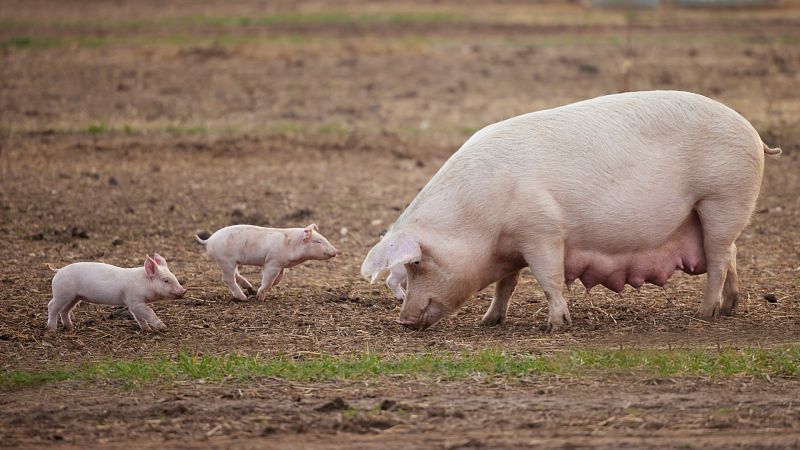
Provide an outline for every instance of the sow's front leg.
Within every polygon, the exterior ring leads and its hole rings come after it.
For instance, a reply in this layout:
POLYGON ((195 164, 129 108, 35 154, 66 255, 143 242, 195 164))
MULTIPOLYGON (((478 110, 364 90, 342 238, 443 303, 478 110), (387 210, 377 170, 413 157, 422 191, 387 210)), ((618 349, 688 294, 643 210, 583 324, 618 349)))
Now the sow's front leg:
POLYGON ((564 262, 564 246, 563 241, 559 236, 536 243, 530 250, 525 251, 524 255, 534 276, 544 291, 548 302, 548 320, 547 331, 551 333, 562 331, 572 324, 568 307, 564 299, 563 294, 565 287, 564 262))
POLYGON ((489 308, 483 317, 481 323, 486 326, 493 326, 501 324, 505 321, 510 303, 510 299, 518 283, 521 271, 517 271, 497 281, 495 288, 495 296, 489 308))

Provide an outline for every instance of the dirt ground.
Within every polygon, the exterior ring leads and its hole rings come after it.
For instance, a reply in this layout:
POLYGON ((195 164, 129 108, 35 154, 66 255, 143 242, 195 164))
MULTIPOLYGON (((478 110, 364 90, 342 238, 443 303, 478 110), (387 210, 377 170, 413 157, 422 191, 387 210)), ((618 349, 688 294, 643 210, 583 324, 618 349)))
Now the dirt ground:
MULTIPOLYGON (((124 1, 94 5, 54 1, 0 2, 0 362, 4 369, 40 370, 84 361, 162 357, 182 350, 207 354, 242 353, 301 357, 376 352, 386 357, 430 351, 467 351, 495 348, 543 354, 579 347, 656 347, 773 346, 800 340, 800 3, 790 1, 765 9, 624 11, 594 10, 575 4, 513 2, 344 2, 336 8, 324 2, 176 2, 172 3, 124 1), (608 93, 646 89, 682 89, 709 95, 737 109, 754 124, 768 144, 784 148, 782 157, 768 160, 756 214, 737 242, 742 298, 737 316, 707 324, 693 319, 705 278, 675 275, 665 289, 649 286, 617 295, 598 287, 588 295, 579 285, 567 296, 574 324, 568 332, 551 336, 541 329, 547 318, 545 298, 528 272, 516 292, 506 325, 486 329, 477 323, 491 300, 491 288, 477 295, 456 315, 421 333, 394 324, 400 306, 382 285, 371 286, 357 275, 363 256, 450 154, 478 128, 514 115, 608 93), (153 251, 163 254, 189 293, 186 299, 155 304, 154 309, 170 329, 162 333, 141 333, 135 323, 111 308, 82 304, 76 311, 76 330, 47 334, 44 329, 52 273, 45 267, 89 259, 132 267, 153 251), (265 302, 233 300, 192 234, 238 222, 283 227, 313 223, 342 251, 334 261, 308 263, 291 270, 265 302), (223 18, 267 17, 274 20, 253 23, 223 18)), ((114 385, 71 382, 0 393, 0 446, 140 447, 411 448, 597 447, 602 448, 783 448, 800 446, 800 412, 797 380, 707 379, 644 379, 621 374, 611 378, 534 377, 517 382, 425 382, 393 378, 372 382, 295 383, 277 379, 215 384, 189 382, 130 391, 114 385)), ((255 282, 257 268, 244 271, 255 282)))

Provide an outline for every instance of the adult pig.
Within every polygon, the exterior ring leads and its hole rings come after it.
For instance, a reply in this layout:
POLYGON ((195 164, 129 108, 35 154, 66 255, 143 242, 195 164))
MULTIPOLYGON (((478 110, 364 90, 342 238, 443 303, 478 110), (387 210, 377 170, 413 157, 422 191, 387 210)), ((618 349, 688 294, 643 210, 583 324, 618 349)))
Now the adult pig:
POLYGON ((529 267, 547 297, 549 314, 548 328, 552 333, 572 323, 563 290, 577 278, 589 289, 599 284, 620 293, 627 283, 637 288, 646 282, 663 286, 677 268, 693 275, 708 273, 704 297, 696 315, 703 320, 733 314, 738 298, 735 240, 748 221, 758 196, 766 154, 777 155, 781 150, 768 148, 748 121, 727 106, 695 93, 672 91, 651 91, 610 95, 516 117, 485 127, 469 139, 441 168, 365 258, 360 272, 373 281, 387 269, 393 274, 393 290, 405 283, 406 289, 398 323, 423 330, 456 310, 474 293, 496 281, 495 297, 481 322, 489 326, 503 322, 522 268, 529 267))

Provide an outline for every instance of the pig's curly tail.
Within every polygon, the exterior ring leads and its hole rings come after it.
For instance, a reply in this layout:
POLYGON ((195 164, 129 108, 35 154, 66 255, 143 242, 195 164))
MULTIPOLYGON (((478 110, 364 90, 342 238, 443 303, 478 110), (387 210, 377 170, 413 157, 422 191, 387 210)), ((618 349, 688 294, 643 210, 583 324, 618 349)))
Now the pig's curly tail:
POLYGON ((771 148, 766 144, 762 142, 763 147, 763 151, 768 155, 773 156, 777 156, 781 154, 783 149, 779 148, 771 148))

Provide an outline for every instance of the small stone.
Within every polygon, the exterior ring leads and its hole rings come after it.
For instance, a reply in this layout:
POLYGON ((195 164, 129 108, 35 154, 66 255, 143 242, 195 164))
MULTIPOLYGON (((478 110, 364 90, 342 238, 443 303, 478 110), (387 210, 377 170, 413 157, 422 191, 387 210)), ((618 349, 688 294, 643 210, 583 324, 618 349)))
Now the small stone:
POLYGON ((775 294, 771 293, 768 293, 763 295, 763 298, 769 302, 770 303, 778 303, 778 299, 775 294))
POLYGON ((119 184, 119 182, 115 177, 111 176, 110 178, 109 176, 108 182, 110 186, 118 186, 119 184))
POLYGON ((111 243, 113 246, 117 246, 123 244, 124 242, 124 240, 120 238, 114 238, 111 243))
POLYGON ((384 411, 391 410, 397 405, 396 401, 388 399, 386 399, 381 402, 380 406, 380 410, 384 411))

